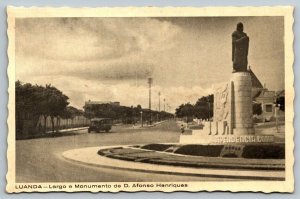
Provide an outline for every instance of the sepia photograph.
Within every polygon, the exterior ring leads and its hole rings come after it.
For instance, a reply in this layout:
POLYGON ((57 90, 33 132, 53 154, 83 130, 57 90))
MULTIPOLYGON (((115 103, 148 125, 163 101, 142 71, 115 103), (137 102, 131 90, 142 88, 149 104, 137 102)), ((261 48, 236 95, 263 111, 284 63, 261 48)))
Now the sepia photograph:
POLYGON ((292 192, 294 188, 293 173, 294 119, 293 56, 292 7, 170 8, 28 8, 8 7, 9 105, 8 165, 7 192, 89 191, 93 192, 144 191, 237 191, 292 192))

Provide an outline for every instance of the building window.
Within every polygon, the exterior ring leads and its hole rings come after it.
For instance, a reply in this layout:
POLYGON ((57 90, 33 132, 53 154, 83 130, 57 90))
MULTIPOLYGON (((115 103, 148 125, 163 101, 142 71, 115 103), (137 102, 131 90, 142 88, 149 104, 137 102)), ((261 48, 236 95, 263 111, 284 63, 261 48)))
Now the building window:
POLYGON ((272 108, 274 107, 270 104, 269 104, 267 105, 266 106, 266 112, 272 112, 274 110, 272 108))

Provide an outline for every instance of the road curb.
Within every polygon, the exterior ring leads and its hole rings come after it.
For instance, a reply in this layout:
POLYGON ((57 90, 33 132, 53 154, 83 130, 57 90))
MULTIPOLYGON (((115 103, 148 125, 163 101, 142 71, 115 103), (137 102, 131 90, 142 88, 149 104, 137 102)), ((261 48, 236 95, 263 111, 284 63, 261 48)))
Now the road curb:
POLYGON ((115 169, 135 171, 151 173, 170 174, 174 175, 189 176, 207 177, 222 178, 226 178, 244 180, 274 180, 281 181, 285 179, 285 171, 263 171, 239 170, 217 169, 191 168, 175 166, 153 164, 149 163, 134 162, 119 160, 101 156, 97 154, 98 150, 110 148, 115 147, 125 147, 123 146, 107 146, 105 147, 93 147, 76 149, 65 151, 62 155, 65 159, 69 161, 91 166, 111 168, 115 169))

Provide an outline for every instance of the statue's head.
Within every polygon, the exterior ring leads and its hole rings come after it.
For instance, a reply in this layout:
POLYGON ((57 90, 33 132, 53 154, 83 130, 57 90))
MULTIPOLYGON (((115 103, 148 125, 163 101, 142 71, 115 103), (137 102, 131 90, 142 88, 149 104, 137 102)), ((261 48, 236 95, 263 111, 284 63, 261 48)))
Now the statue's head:
POLYGON ((237 25, 237 31, 243 32, 243 23, 239 22, 237 25))

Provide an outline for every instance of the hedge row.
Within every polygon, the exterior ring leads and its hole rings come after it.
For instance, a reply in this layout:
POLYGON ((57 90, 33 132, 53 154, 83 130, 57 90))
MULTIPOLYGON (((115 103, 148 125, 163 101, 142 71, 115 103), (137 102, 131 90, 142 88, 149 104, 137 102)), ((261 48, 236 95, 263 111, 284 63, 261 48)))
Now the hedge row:
POLYGON ((140 148, 145 149, 156 151, 164 151, 171 147, 172 146, 174 145, 162 144, 149 144, 145 145, 140 148))
POLYGON ((221 150, 223 149, 224 145, 184 145, 175 151, 175 153, 187 155, 201 156, 212 157, 216 157, 220 156, 221 150))
MULTIPOLYGON (((285 157, 285 145, 283 144, 271 144, 269 145, 247 145, 243 147, 243 151, 241 156, 242 158, 253 159, 284 159, 285 157)), ((214 157, 219 157, 221 156, 221 152, 224 146, 225 145, 184 145, 175 151, 175 153, 180 154, 197 156, 214 157)), ((222 157, 237 157, 232 153, 228 154, 224 153, 222 157)))
POLYGON ((285 157, 285 146, 284 144, 276 145, 272 144, 274 145, 248 145, 244 147, 242 155, 243 158, 254 159, 284 159, 285 157))

